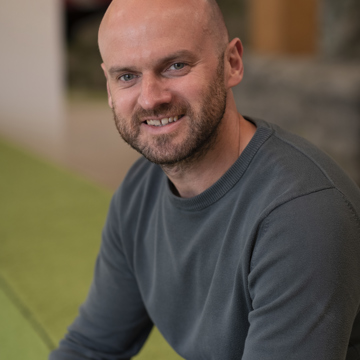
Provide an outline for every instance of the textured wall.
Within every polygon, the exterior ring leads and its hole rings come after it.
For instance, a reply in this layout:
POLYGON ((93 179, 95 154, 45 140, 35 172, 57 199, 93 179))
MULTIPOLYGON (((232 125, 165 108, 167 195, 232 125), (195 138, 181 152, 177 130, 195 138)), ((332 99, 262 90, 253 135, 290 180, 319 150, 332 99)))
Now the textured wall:
POLYGON ((244 60, 245 66, 245 73, 243 82, 234 90, 239 111, 244 115, 259 117, 278 124, 283 127, 306 138, 332 156, 360 186, 360 64, 354 63, 325 63, 319 60, 309 59, 284 59, 267 58, 247 55, 244 60))
POLYGON ((320 50, 323 57, 328 58, 346 59, 351 58, 360 59, 360 0, 318 0, 320 4, 321 41, 320 45, 321 49, 320 50))

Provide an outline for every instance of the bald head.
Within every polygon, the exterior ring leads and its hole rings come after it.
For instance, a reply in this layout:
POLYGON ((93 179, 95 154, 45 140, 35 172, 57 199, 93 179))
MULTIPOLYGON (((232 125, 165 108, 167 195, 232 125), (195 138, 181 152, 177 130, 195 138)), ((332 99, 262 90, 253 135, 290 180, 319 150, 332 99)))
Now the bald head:
POLYGON ((211 34, 221 50, 222 51, 229 41, 229 36, 227 28, 224 19, 223 15, 218 5, 216 0, 206 0, 209 18, 208 19, 208 26, 210 34, 211 34))
MULTIPOLYGON (((177 27, 183 23, 187 23, 189 32, 191 31, 202 32, 204 36, 209 37, 217 51, 222 53, 229 41, 228 33, 221 10, 215 0, 184 0, 180 1, 176 0, 113 0, 108 9, 101 23, 99 31, 99 46, 100 52, 104 60, 105 53, 108 42, 108 38, 121 28, 119 25, 122 25, 121 29, 124 29, 124 25, 130 27, 143 24, 152 17, 155 22, 164 21, 174 15, 177 20, 173 25, 173 31, 178 31, 177 27)), ((148 24, 147 32, 151 31, 148 24)), ((171 36, 171 34, 166 35, 171 36)))

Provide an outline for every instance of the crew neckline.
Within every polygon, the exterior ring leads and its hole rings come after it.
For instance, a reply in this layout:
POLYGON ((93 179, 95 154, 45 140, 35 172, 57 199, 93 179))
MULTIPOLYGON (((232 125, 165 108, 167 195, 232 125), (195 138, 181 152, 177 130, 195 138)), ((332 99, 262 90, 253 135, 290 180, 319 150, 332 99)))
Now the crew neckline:
POLYGON ((245 172, 250 163, 257 152, 267 139, 272 135, 273 131, 269 124, 262 120, 250 118, 244 116, 245 119, 253 123, 257 128, 255 133, 249 143, 236 161, 225 173, 225 174, 210 187, 198 195, 190 198, 182 198, 172 194, 170 182, 167 177, 166 196, 172 205, 178 208, 189 211, 198 211, 210 206, 224 196, 238 182, 245 172))

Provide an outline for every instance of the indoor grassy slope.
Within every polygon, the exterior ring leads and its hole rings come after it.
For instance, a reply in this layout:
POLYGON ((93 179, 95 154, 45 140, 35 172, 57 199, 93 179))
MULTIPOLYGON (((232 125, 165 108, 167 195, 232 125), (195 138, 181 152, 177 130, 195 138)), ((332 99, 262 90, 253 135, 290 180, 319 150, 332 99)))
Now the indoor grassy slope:
MULTIPOLYGON (((111 193, 81 178, 34 157, 0 140, 0 308, 0 358, 10 360, 22 358, 29 360, 45 360, 50 348, 54 347, 62 337, 67 327, 75 317, 79 306, 85 298, 91 281, 94 263, 100 243, 100 237, 108 206, 111 197, 111 193)), ((165 360, 180 359, 155 330, 142 351, 135 359, 141 360, 165 360)))

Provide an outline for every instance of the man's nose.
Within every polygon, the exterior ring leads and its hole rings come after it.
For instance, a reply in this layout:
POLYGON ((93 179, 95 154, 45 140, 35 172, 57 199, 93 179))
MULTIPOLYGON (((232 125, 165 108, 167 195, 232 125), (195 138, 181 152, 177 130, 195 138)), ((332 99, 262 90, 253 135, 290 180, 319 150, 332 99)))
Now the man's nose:
POLYGON ((153 75, 143 75, 141 85, 141 92, 139 96, 138 101, 139 105, 144 109, 149 110, 153 109, 162 104, 170 103, 171 99, 171 95, 170 90, 165 87, 164 81, 165 80, 153 75))

